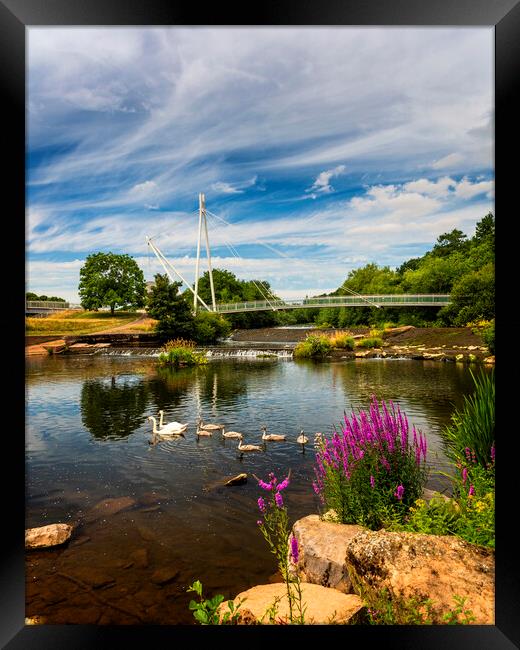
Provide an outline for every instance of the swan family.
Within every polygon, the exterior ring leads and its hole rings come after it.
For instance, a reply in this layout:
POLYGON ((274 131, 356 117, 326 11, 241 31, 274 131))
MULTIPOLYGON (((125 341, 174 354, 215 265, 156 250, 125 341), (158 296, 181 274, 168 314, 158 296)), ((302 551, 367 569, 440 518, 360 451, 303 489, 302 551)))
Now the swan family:
MULTIPOLYGON (((236 431, 225 431, 225 424, 211 423, 205 423, 202 417, 198 417, 197 421, 196 432, 197 438, 207 436, 212 436, 214 432, 220 432, 223 439, 238 439, 238 443, 237 450, 242 454, 248 452, 258 452, 265 451, 267 441, 273 442, 286 440, 286 434, 268 434, 266 425, 261 426, 262 436, 262 445, 248 444, 243 444, 244 435, 240 432, 236 431)), ((159 410, 159 425, 157 428, 157 419, 153 416, 149 416, 147 419, 152 422, 154 440, 167 439, 179 436, 183 436, 189 424, 174 421, 169 423, 164 423, 164 410, 159 410)), ((301 445, 303 452, 309 440, 305 435, 303 429, 295 441, 301 445)), ((321 438, 322 434, 317 432, 315 441, 321 438)))

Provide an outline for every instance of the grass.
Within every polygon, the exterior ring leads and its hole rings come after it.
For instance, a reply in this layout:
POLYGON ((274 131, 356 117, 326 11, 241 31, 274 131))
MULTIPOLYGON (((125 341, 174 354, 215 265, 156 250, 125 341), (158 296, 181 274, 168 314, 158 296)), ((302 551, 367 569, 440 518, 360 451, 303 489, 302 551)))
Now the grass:
POLYGON ((51 316, 41 318, 29 317, 26 318, 26 334, 31 335, 52 335, 61 336, 71 334, 87 334, 127 324, 137 319, 140 314, 136 312, 116 312, 113 317, 109 312, 79 312, 70 310, 54 314, 51 316))

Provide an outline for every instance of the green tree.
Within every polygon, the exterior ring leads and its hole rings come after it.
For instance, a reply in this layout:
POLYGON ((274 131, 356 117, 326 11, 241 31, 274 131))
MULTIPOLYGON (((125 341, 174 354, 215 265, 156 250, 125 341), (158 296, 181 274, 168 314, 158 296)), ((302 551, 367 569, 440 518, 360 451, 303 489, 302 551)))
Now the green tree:
POLYGON ((154 278, 155 282, 150 291, 148 298, 147 311, 150 316, 158 321, 156 330, 161 340, 184 338, 193 340, 195 331, 195 324, 188 296, 179 293, 179 288, 183 286, 181 282, 171 282, 167 275, 156 274, 154 278))
POLYGON ((452 323, 457 326, 464 326, 468 323, 480 320, 492 320, 495 315, 495 275, 493 263, 488 263, 478 270, 469 273, 461 277, 453 286, 451 293, 452 303, 443 308, 439 313, 439 318, 445 322, 452 323))
POLYGON ((431 255, 437 257, 447 257, 455 252, 465 252, 468 248, 470 243, 467 239, 467 236, 460 230, 454 228, 451 232, 441 234, 437 239, 437 242, 434 246, 431 252, 431 255))
POLYGON ((97 311, 100 307, 108 306, 113 314, 116 307, 124 307, 131 306, 142 307, 145 303, 145 282, 143 273, 133 258, 128 255, 99 252, 88 256, 80 272, 79 294, 83 308, 97 311))

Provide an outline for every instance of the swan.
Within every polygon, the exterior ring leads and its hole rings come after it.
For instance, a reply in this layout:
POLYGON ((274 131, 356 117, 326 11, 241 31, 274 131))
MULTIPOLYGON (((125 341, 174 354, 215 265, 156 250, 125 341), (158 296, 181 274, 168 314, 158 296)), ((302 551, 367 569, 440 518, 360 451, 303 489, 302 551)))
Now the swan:
POLYGON ((204 424, 202 417, 199 417, 198 421, 199 427, 201 430, 210 431, 216 431, 224 429, 225 425, 212 423, 204 424))
POLYGON ((239 443, 237 448, 240 452, 244 452, 263 451, 263 447, 258 445, 249 444, 245 445, 242 444, 243 437, 242 435, 239 439, 239 443))
POLYGON ((153 432, 154 436, 158 436, 160 438, 171 437, 181 435, 179 436, 184 436, 183 430, 164 430, 166 429, 158 430, 157 427, 157 422, 155 417, 149 416, 147 419, 153 422, 153 432))
POLYGON ((222 436, 225 438, 242 438, 243 434, 239 432, 235 431, 225 431, 224 426, 222 429, 222 436))
POLYGON ((160 416, 159 427, 159 433, 182 433, 188 428, 188 423, 171 422, 167 424, 163 424, 163 420, 164 410, 159 411, 160 416))
POLYGON ((200 427, 200 423, 201 421, 200 418, 197 424, 197 428, 196 433, 197 437, 202 436, 212 436, 214 431, 202 429, 200 427))
POLYGON ((303 428, 297 438, 297 443, 301 444, 302 446, 308 443, 308 439, 304 434, 303 428))
POLYGON ((282 441, 286 439, 286 435, 274 434, 266 434, 266 431, 267 427, 263 425, 262 429, 263 433, 262 434, 262 440, 265 441, 282 441))

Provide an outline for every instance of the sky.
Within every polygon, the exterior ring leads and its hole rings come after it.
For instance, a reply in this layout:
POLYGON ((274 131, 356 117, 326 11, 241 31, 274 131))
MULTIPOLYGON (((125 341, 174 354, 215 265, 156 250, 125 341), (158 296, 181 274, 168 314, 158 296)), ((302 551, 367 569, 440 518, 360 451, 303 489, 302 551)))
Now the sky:
MULTIPOLYGON (((134 258, 148 280, 165 271, 147 244, 148 236, 187 281, 194 282, 199 193, 205 194, 213 268, 226 268, 242 279, 266 279, 276 294, 287 299, 333 291, 342 284, 349 272, 370 262, 393 268, 430 250, 440 235, 457 227, 471 237, 479 220, 494 208, 494 28, 386 27, 138 27, 28 27, 27 32, 26 152, 26 290, 78 302, 79 271, 88 255, 98 252, 126 253, 134 258)), ((204 252, 200 272, 208 269, 204 252)))

